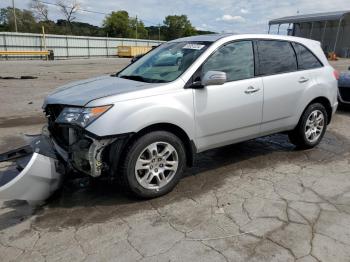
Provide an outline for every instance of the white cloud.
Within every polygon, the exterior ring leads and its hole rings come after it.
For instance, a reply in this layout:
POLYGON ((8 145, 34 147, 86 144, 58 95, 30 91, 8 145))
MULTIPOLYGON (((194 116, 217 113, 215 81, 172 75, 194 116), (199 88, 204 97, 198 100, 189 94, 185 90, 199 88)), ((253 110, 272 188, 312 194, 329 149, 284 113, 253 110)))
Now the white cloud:
POLYGON ((245 18, 241 16, 234 16, 227 14, 226 14, 221 17, 217 18, 216 21, 234 22, 245 22, 245 18))
MULTIPOLYGON (((162 23, 166 15, 181 14, 186 14, 194 26, 200 28, 207 28, 207 30, 218 32, 227 31, 233 31, 239 33, 262 33, 267 32, 268 26, 268 21, 275 18, 286 16, 296 15, 298 10, 303 14, 334 11, 341 10, 350 10, 350 0, 318 0, 316 5, 314 0, 270 0, 266 1, 256 0, 193 0, 189 1, 179 0, 166 1, 162 0, 134 0, 130 1, 122 0, 105 0, 101 1, 91 0, 78 0, 81 4, 82 8, 107 13, 113 10, 125 10, 129 12, 130 16, 137 16, 145 22, 146 26, 162 23)), ((80 12, 77 16, 77 21, 86 22, 96 25, 101 25, 105 15, 84 12, 80 12)), ((49 16, 51 20, 61 19, 62 17, 55 6, 49 6, 49 16)), ((18 8, 27 8, 31 0, 18 0, 14 2, 18 8)), ((0 8, 13 5, 11 0, 0 0, 0 8)), ((46 0, 49 2, 55 2, 55 0, 46 0)))
POLYGON ((196 29, 199 30, 205 31, 208 30, 213 30, 213 27, 212 26, 205 23, 202 23, 200 26, 196 26, 196 29))

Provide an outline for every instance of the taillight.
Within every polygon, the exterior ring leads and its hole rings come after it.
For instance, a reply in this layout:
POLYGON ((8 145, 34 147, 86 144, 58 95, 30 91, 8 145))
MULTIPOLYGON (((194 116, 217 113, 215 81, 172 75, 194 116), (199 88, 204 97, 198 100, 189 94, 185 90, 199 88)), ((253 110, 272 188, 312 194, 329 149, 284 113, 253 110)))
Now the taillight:
POLYGON ((339 72, 336 70, 333 71, 334 77, 337 79, 335 80, 339 80, 340 76, 339 72))

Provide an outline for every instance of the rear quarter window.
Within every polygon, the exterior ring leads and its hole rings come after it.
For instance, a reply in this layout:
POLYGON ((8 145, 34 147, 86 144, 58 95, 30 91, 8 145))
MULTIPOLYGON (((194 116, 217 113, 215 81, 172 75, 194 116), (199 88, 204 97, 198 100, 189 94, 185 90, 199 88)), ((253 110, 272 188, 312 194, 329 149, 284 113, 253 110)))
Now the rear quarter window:
POLYGON ((298 61, 298 68, 299 70, 303 70, 319 68, 323 66, 321 62, 318 59, 312 52, 302 45, 301 44, 293 43, 293 46, 296 52, 298 61))
POLYGON ((297 61, 295 53, 292 46, 290 42, 285 41, 267 40, 259 40, 258 43, 259 65, 259 75, 270 75, 289 72, 297 71, 297 61))

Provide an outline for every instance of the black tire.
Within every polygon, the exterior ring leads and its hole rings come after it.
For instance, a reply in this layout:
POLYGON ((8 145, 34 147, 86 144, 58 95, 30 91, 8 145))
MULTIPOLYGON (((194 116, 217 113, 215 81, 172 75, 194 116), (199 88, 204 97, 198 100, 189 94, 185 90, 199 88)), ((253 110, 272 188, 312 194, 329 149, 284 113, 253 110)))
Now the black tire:
POLYGON ((297 146, 298 148, 303 149, 309 149, 314 147, 318 145, 322 139, 326 131, 327 127, 328 120, 328 116, 327 112, 325 108, 322 104, 318 103, 314 103, 314 104, 309 105, 303 113, 300 119, 298 124, 294 130, 288 133, 289 138, 290 142, 297 146), (305 129, 306 131, 306 124, 308 119, 312 112, 317 111, 315 110, 321 111, 324 117, 324 125, 323 129, 320 135, 317 140, 311 142, 307 139, 305 129))
POLYGON ((185 148, 181 140, 177 136, 172 133, 164 131, 153 131, 140 137, 127 146, 126 150, 124 152, 124 157, 121 163, 119 173, 121 185, 131 194, 137 197, 146 199, 158 197, 168 193, 176 186, 182 176, 186 163, 186 155, 185 148), (135 170, 136 162, 146 147, 157 142, 164 142, 169 144, 175 148, 178 158, 178 165, 175 174, 171 180, 164 186, 158 189, 148 189, 142 186, 138 181, 136 177, 135 170))

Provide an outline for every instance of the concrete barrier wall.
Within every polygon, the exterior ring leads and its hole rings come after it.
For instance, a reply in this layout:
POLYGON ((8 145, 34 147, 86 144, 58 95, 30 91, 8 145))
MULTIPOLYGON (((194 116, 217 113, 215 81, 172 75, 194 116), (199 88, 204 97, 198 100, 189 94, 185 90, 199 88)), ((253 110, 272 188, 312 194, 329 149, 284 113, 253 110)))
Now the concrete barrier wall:
POLYGON ((152 46, 159 45, 162 41, 139 39, 113 38, 103 37, 72 36, 58 35, 53 35, 49 34, 45 36, 45 42, 42 34, 21 33, 7 32, 0 32, 0 50, 8 51, 12 50, 21 51, 29 50, 34 51, 44 50, 46 44, 46 49, 54 51, 55 58, 59 59, 62 58, 69 58, 94 57, 103 56, 107 57, 112 56, 117 56, 117 46, 152 46))

